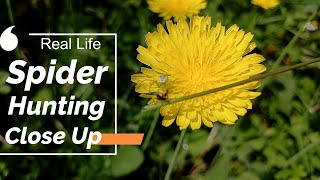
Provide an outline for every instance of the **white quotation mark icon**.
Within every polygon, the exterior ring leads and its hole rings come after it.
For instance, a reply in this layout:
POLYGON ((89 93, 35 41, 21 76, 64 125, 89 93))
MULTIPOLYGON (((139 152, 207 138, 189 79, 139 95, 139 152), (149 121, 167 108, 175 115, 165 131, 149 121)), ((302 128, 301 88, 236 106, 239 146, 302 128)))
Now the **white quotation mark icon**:
POLYGON ((16 35, 12 33, 11 32, 14 27, 15 26, 10 26, 12 27, 9 27, 1 34, 0 39, 0 46, 6 51, 11 51, 15 49, 17 47, 18 43, 18 39, 16 35))

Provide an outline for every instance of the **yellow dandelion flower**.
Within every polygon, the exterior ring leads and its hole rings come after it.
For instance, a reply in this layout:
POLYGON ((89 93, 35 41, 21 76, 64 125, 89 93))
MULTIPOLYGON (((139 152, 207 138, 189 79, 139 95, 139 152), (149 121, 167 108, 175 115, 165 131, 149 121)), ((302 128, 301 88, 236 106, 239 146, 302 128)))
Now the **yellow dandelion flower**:
POLYGON ((275 7, 279 5, 280 3, 280 1, 278 0, 251 0, 251 3, 255 5, 259 6, 265 9, 270 9, 275 7))
POLYGON ((147 2, 151 11, 155 13, 159 13, 159 16, 163 17, 166 20, 171 19, 173 16, 175 21, 176 21, 180 18, 186 19, 184 18, 189 17, 193 16, 191 15, 196 15, 200 12, 199 11, 205 8, 207 4, 205 0, 148 0, 147 2))
MULTIPOLYGON (((225 27, 218 23, 215 27, 211 27, 211 18, 195 16, 190 19, 190 27, 186 20, 181 19, 176 23, 169 21, 166 22, 167 32, 160 23, 157 27, 157 31, 146 35, 147 48, 140 46, 136 49, 139 53, 137 57, 138 60, 149 67, 141 67, 141 73, 132 75, 132 81, 137 84, 135 90, 143 97, 152 99, 147 104, 154 104, 164 100, 168 100, 194 94, 240 81, 265 71, 265 66, 259 63, 264 61, 264 57, 258 54, 247 54, 256 47, 255 43, 250 42, 254 36, 250 33, 246 33, 237 26, 233 25, 225 32, 225 27)), ((202 123, 209 127, 213 127, 213 122, 219 121, 225 124, 234 124, 238 115, 243 116, 247 110, 252 108, 252 104, 250 100, 260 95, 259 92, 250 91, 259 87, 260 82, 256 81, 218 92, 172 104, 161 107, 160 112, 163 117, 162 125, 167 127, 175 121, 181 130, 186 128, 190 125, 192 129, 199 129, 202 123)))

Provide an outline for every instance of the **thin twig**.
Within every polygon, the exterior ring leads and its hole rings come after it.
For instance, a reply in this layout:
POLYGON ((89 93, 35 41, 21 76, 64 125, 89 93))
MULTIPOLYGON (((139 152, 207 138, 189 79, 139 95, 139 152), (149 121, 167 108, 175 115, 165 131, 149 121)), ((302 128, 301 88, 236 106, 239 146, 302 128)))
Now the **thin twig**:
POLYGON ((306 153, 314 147, 318 146, 320 143, 320 141, 316 141, 312 143, 307 146, 297 153, 284 163, 283 168, 286 168, 287 167, 297 160, 306 153))
MULTIPOLYGON (((304 23, 304 25, 300 27, 299 31, 295 34, 295 35, 290 41, 286 47, 282 50, 279 56, 276 60, 274 64, 272 66, 270 70, 272 70, 278 68, 285 57, 288 53, 290 49, 297 41, 300 37, 304 31, 305 29, 305 24, 307 23, 304 23)), ((313 18, 314 19, 317 13, 317 10, 315 10, 310 16, 307 20, 306 22, 310 22, 313 18)))
MULTIPOLYGON (((299 31, 297 32, 287 45, 281 52, 279 56, 273 64, 270 69, 271 72, 274 68, 275 69, 279 68, 280 65, 283 60, 288 53, 291 48, 297 41, 300 37, 304 31, 305 29, 305 24, 313 19, 314 19, 317 14, 318 10, 316 9, 309 17, 304 25, 300 27, 299 31)), ((270 80, 268 80, 264 82, 258 90, 258 91, 262 91, 270 82, 270 80)))
MULTIPOLYGON (((6 0, 6 4, 9 18, 10 23, 13 25, 15 25, 15 23, 14 19, 11 5, 10 0, 6 0)), ((18 45, 15 50, 14 50, 16 58, 20 58, 20 49, 18 45)))
POLYGON ((267 77, 283 73, 297 68, 305 66, 310 64, 315 63, 320 61, 320 58, 316 58, 316 59, 290 66, 284 67, 281 68, 272 72, 270 72, 254 76, 253 76, 248 79, 231 84, 216 88, 205 91, 198 93, 178 98, 172 99, 168 101, 164 101, 160 103, 152 105, 145 106, 143 109, 144 111, 148 111, 156 109, 161 107, 164 106, 183 101, 203 96, 221 91, 238 86, 249 83, 253 81, 255 81, 263 79, 267 77))
POLYGON ((186 133, 187 129, 185 129, 181 131, 180 137, 177 145, 173 156, 170 163, 164 179, 165 180, 169 180, 171 176, 173 168, 179 152, 183 141, 186 133))
POLYGON ((150 141, 155 129, 157 123, 159 118, 159 109, 154 113, 154 117, 152 122, 149 128, 149 130, 143 144, 141 148, 142 148, 143 151, 146 150, 147 146, 148 147, 150 141))
POLYGON ((8 11, 9 21, 13 24, 14 24, 14 20, 12 11, 11 7, 10 0, 6 0, 6 3, 8 11))

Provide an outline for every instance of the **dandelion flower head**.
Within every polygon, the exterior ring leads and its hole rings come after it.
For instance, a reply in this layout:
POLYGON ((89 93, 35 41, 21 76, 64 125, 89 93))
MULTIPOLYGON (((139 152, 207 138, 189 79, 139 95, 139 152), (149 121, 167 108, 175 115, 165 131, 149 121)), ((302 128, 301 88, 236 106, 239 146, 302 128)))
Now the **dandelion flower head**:
MULTIPOLYGON (((146 34, 146 41, 147 47, 140 46, 137 48, 138 54, 137 59, 148 67, 141 67, 141 73, 132 75, 131 79, 136 85, 135 90, 145 98, 151 98, 148 104, 153 104, 174 98, 178 98, 234 83, 248 78, 254 75, 261 73, 266 69, 264 65, 260 64, 265 58, 258 54, 247 54, 256 47, 255 43, 250 42, 254 36, 250 33, 246 33, 237 26, 233 25, 226 31, 224 26, 219 23, 214 27, 211 27, 211 18, 195 16, 190 19, 190 26, 186 20, 181 19, 176 23, 169 21, 166 22, 167 31, 160 23, 155 32, 146 34)), ((261 93, 251 91, 259 87, 260 83, 257 80, 246 84, 221 91, 203 96, 171 104, 161 107, 160 112, 163 117, 162 125, 167 127, 175 121, 181 130, 189 126, 193 129, 199 129, 202 123, 211 128, 214 122, 219 121, 225 124, 234 124, 238 117, 244 115, 252 106, 251 99, 256 98, 261 93)))
POLYGON ((255 5, 259 6, 265 9, 270 9, 275 7, 279 5, 280 3, 280 1, 278 0, 251 0, 251 3, 255 5))
POLYGON ((207 4, 205 0, 148 0, 147 2, 151 11, 155 13, 159 13, 159 16, 163 17, 166 20, 171 19, 173 16, 175 21, 176 21, 180 18, 186 19, 184 18, 188 17, 192 17, 190 16, 199 14, 200 10, 204 9, 205 8, 207 4))

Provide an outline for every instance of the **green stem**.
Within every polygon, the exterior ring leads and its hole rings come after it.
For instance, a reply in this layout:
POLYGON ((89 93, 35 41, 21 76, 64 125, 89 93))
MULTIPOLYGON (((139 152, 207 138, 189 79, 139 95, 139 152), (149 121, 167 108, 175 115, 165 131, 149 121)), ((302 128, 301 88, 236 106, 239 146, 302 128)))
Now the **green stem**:
POLYGON ((257 23, 258 17, 259 17, 259 13, 257 13, 257 7, 255 7, 252 13, 253 15, 253 17, 249 24, 247 29, 248 29, 249 32, 252 32, 254 29, 257 23))
POLYGON ((155 112, 153 120, 151 124, 148 132, 144 142, 142 146, 142 150, 145 151, 148 146, 150 141, 155 129, 157 123, 159 118, 159 109, 155 112))
MULTIPOLYGON (((13 25, 15 25, 13 14, 11 6, 10 0, 6 0, 6 4, 9 18, 10 23, 13 25)), ((17 46, 15 50, 14 49, 15 55, 17 59, 20 58, 20 54, 18 53, 20 53, 19 46, 17 46)))
MULTIPOLYGON (((307 23, 304 23, 303 26, 301 26, 299 30, 295 35, 290 41, 286 47, 284 48, 279 56, 276 60, 274 64, 272 66, 270 70, 270 71, 279 67, 281 63, 285 57, 288 53, 290 49, 296 42, 300 37, 304 31, 305 27, 305 24, 307 23)), ((307 20, 306 22, 309 22, 313 19, 314 19, 317 13, 317 10, 315 10, 310 16, 307 20)))
POLYGON ((320 143, 320 141, 315 141, 317 142, 314 142, 310 144, 303 149, 293 156, 287 161, 286 162, 283 166, 283 168, 286 168, 287 167, 297 160, 306 153, 313 148, 319 145, 320 143))
POLYGON ((245 84, 250 83, 250 82, 260 80, 270 76, 276 75, 282 73, 301 67, 305 66, 309 64, 315 63, 320 61, 320 57, 312 60, 294 65, 280 68, 280 69, 275 70, 272 72, 270 72, 254 76, 253 76, 248 79, 231 84, 216 88, 205 91, 198 93, 178 98, 172 99, 168 101, 164 101, 160 103, 152 105, 145 106, 142 110, 147 111, 159 108, 163 106, 191 99, 207 95, 213 93, 217 92, 231 88, 245 84))
POLYGON ((177 156, 179 152, 183 141, 186 133, 187 129, 183 129, 185 130, 181 130, 183 131, 181 132, 179 140, 177 145, 173 156, 170 163, 164 179, 165 180, 169 180, 171 176, 173 168, 174 165, 177 158, 177 156))
POLYGON ((7 6, 9 19, 12 24, 13 26, 14 24, 14 20, 12 11, 11 7, 10 0, 6 0, 6 4, 7 6))
MULTIPOLYGON (((314 19, 317 14, 317 8, 310 16, 307 20, 305 24, 304 22, 303 26, 301 26, 299 30, 290 41, 287 45, 281 52, 279 56, 271 67, 269 71, 272 71, 273 69, 277 69, 280 65, 283 60, 288 53, 292 46, 295 44, 302 34, 304 32, 305 26, 306 23, 311 21, 313 19, 314 19)), ((258 91, 262 91, 270 82, 270 80, 268 80, 264 82, 258 90, 258 91)))
MULTIPOLYGON (((127 89, 127 90, 124 94, 121 99, 124 101, 128 101, 126 100, 128 99, 131 92, 134 86, 133 85, 132 83, 127 89)), ((122 113, 124 108, 123 106, 122 106, 118 106, 118 116, 119 118, 122 113)))

